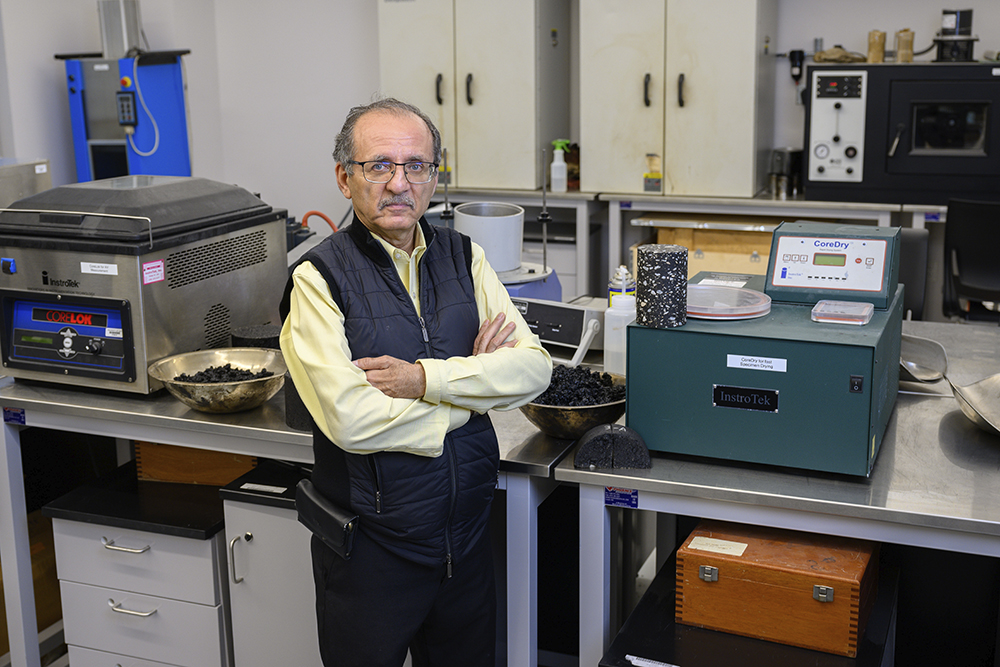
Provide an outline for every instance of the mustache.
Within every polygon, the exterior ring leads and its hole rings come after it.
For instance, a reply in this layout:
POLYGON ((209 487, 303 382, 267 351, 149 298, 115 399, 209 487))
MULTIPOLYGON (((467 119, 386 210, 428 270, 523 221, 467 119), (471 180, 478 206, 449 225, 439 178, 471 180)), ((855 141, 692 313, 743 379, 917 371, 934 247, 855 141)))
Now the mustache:
POLYGON ((408 194, 398 194, 379 200, 378 209, 381 210, 388 206, 403 204, 415 209, 415 202, 408 194))

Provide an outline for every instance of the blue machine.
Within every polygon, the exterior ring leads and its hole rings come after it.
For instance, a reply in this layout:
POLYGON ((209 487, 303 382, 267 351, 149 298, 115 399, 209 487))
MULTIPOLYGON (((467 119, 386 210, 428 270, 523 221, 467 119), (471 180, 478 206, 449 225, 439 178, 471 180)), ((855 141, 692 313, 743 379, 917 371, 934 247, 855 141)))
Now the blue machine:
POLYGON ((82 182, 136 174, 179 176, 191 176, 188 118, 182 57, 189 50, 144 52, 132 57, 110 59, 94 54, 55 56, 65 61, 77 180, 82 182))

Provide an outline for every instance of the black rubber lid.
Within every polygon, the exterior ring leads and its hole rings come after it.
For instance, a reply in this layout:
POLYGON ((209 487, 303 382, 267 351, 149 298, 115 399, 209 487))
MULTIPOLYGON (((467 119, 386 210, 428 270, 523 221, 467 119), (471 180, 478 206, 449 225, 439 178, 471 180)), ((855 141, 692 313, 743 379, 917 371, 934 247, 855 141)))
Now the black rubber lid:
POLYGON ((0 235, 23 236, 27 235, 82 240, 101 240, 130 243, 141 243, 272 211, 271 207, 243 188, 196 177, 134 175, 60 186, 20 200, 10 205, 9 210, 0 212, 0 235))

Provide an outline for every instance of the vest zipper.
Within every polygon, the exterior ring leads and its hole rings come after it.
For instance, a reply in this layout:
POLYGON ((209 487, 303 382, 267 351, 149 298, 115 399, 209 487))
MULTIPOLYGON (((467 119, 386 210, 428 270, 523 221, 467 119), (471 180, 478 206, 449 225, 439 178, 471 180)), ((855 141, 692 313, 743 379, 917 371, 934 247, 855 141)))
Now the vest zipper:
POLYGON ((373 480, 375 491, 375 509, 377 514, 381 514, 382 506, 380 472, 375 458, 376 454, 371 454, 369 460, 370 466, 372 470, 373 480))
POLYGON ((418 319, 421 329, 422 337, 425 347, 425 351, 429 358, 432 356, 431 352, 431 348, 429 344, 429 334, 427 330, 426 325, 424 318, 420 315, 418 315, 418 319))
POLYGON ((450 504, 445 533, 446 553, 446 578, 452 578, 452 563, 451 524, 457 502, 458 485, 457 478, 457 464, 456 455, 453 442, 451 447, 446 442, 446 448, 449 458, 449 467, 451 490, 450 504))

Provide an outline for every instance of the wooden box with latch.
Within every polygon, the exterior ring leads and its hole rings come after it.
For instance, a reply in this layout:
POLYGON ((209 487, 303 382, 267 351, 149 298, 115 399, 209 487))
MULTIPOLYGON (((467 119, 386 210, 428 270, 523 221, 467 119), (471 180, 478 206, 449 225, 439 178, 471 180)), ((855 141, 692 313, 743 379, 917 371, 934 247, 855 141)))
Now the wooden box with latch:
POLYGON ((675 617, 677 622, 855 658, 877 591, 878 567, 878 544, 859 540, 705 520, 688 536, 677 552, 675 617))

